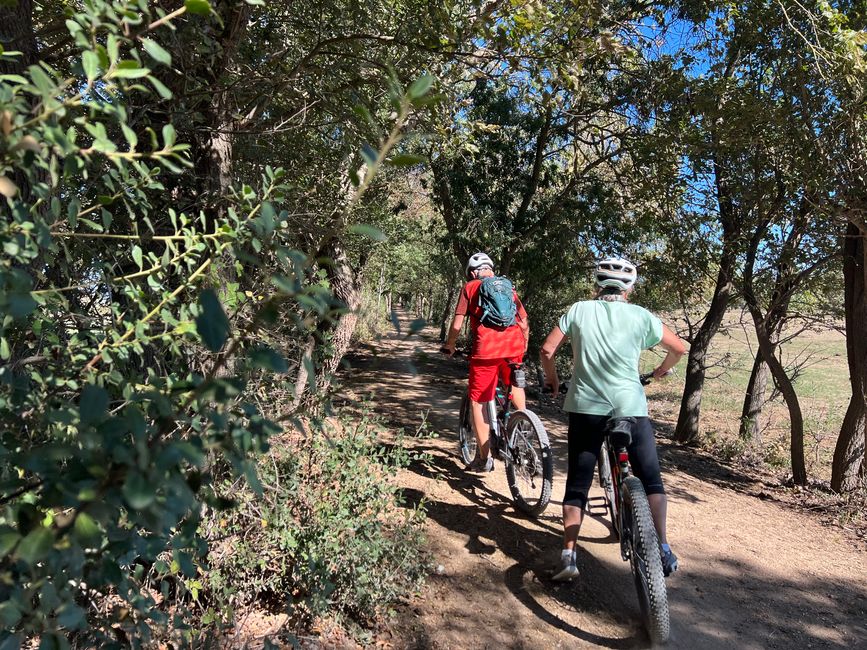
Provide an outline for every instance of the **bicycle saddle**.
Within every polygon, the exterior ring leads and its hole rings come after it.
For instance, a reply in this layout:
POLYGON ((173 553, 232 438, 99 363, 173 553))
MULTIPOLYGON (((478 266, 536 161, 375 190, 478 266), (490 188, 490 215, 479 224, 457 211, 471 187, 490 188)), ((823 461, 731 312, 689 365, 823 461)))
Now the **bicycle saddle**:
POLYGON ((608 436, 612 446, 616 449, 629 447, 632 440, 632 428, 636 421, 634 417, 626 417, 622 418, 612 418, 609 422, 608 427, 608 436))

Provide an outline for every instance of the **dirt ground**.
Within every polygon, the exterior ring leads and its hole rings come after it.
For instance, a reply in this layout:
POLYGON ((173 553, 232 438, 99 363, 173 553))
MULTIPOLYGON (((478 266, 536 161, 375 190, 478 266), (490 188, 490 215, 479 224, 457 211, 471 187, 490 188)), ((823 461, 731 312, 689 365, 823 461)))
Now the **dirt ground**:
MULTIPOLYGON (((650 646, 639 619, 638 604, 628 564, 622 561, 607 519, 598 515, 587 516, 580 536, 579 579, 565 586, 548 580, 560 543, 560 499, 563 492, 566 449, 565 417, 552 407, 540 412, 556 452, 554 496, 548 510, 537 520, 526 519, 513 508, 501 463, 495 473, 482 477, 465 473, 456 453, 457 412, 465 383, 466 363, 441 357, 432 332, 411 337, 396 333, 356 352, 349 360, 347 399, 369 398, 392 432, 407 433, 411 450, 427 453, 427 461, 417 463, 400 475, 410 502, 424 501, 428 513, 427 538, 434 569, 424 590, 400 610, 389 643, 394 648, 641 648, 650 646)), ((669 502, 669 539, 680 560, 680 570, 667 581, 672 623, 671 648, 867 648, 867 547, 851 533, 823 524, 818 517, 777 502, 772 491, 785 489, 764 484, 697 451, 676 446, 660 435, 671 428, 670 414, 653 411, 669 502)), ((597 487, 590 498, 602 496, 597 487)))

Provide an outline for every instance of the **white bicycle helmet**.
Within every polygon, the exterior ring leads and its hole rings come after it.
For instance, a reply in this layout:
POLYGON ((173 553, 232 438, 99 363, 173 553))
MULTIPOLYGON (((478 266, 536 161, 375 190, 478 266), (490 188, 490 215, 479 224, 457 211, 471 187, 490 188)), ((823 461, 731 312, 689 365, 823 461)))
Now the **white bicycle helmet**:
POLYGON ((482 252, 478 252, 470 257, 467 263, 465 273, 469 277, 472 272, 483 266, 487 266, 493 269, 494 265, 490 257, 486 254, 482 252))
POLYGON ((596 284, 601 288, 614 287, 622 291, 626 291, 633 286, 637 278, 637 273, 635 265, 628 261, 622 258, 606 258, 598 262, 595 270, 596 278, 596 284))

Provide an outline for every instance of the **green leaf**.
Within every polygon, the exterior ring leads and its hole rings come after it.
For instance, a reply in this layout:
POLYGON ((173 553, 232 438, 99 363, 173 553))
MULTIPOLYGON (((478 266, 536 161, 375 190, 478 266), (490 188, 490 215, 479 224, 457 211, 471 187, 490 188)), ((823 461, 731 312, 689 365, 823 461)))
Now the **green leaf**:
POLYGON ((425 163, 429 160, 426 157, 412 154, 399 154, 387 161, 390 165, 398 167, 403 166, 413 166, 418 164, 425 163))
POLYGON ((11 528, 4 526, 2 530, 0 530, 0 557, 3 557, 11 553, 21 538, 21 536, 18 532, 11 528))
POLYGON ((160 96, 161 98, 166 99, 171 99, 173 95, 171 91, 160 81, 154 77, 149 77, 148 80, 160 96))
POLYGON ((211 11, 211 4, 206 0, 185 0, 185 7, 188 13, 200 15, 208 15, 211 11))
POLYGON ((220 350, 228 338, 230 331, 230 323, 213 289, 205 289, 200 293, 199 300, 201 312, 196 318, 196 329, 206 346, 215 353, 220 350))
POLYGON ((22 318, 28 315, 37 307, 37 303, 30 294, 29 292, 13 292, 8 294, 8 313, 17 319, 22 318))
POLYGON ((89 82, 93 81, 99 77, 100 71, 99 59, 96 53, 90 50, 85 50, 82 54, 82 67, 89 82))
POLYGON ((32 566, 40 561, 51 551, 54 541, 54 537, 52 533, 49 529, 40 526, 29 533, 20 543, 17 550, 18 557, 26 563, 32 566))
POLYGON ((51 96, 57 93, 58 90, 56 85, 44 70, 40 67, 34 65, 29 67, 28 70, 32 81, 39 91, 44 95, 51 96))
POLYGON ((171 148, 174 144, 176 140, 176 133, 173 125, 169 123, 163 126, 162 130, 162 134, 164 143, 164 147, 167 149, 171 148))
POLYGON ((70 647, 69 641, 65 637, 53 632, 51 633, 43 633, 40 640, 39 650, 68 650, 70 647))
POLYGON ((435 80, 433 76, 426 73, 414 81, 409 88, 407 93, 410 99, 418 99, 424 96, 431 88, 435 80))
POLYGON ((123 494, 128 504, 135 510, 140 510, 148 507, 155 500, 156 494, 155 490, 145 477, 138 472, 134 472, 128 476, 123 487, 123 494))
POLYGON ((79 406, 80 416, 82 424, 89 424, 101 420, 108 410, 109 400, 109 395, 102 387, 92 384, 87 384, 84 388, 81 395, 79 406))
POLYGON ((266 235, 270 235, 274 230, 276 226, 276 219, 277 215, 272 203, 268 202, 264 202, 261 207, 259 222, 261 224, 266 235))
POLYGON ((84 512, 80 512, 75 519, 74 528, 74 536, 86 547, 92 547, 98 544, 102 536, 102 532, 93 518, 88 514, 84 512))
POLYGON ((262 346, 251 349, 249 353, 249 357, 251 362, 254 367, 266 369, 279 373, 284 373, 288 371, 288 365, 285 359, 279 353, 268 347, 262 346))
POLYGON ((13 635, 10 633, 0 633, 0 650, 19 650, 21 646, 21 639, 19 635, 13 635))
POLYGON ((118 60, 119 56, 119 42, 116 34, 110 33, 107 38, 107 51, 109 58, 110 64, 114 64, 118 60))
POLYGON ((129 150, 132 151, 135 149, 138 143, 138 138, 134 131, 130 127, 123 123, 120 124, 121 128, 124 135, 129 145, 129 150))
POLYGON ((143 256, 142 249, 138 245, 134 245, 132 249, 132 256, 133 260, 137 265, 140 270, 143 269, 143 256))
POLYGON ((147 68, 142 67, 137 61, 130 59, 120 61, 112 72, 110 76, 114 78, 132 79, 141 78, 149 75, 151 71, 147 68))
POLYGON ((71 630, 84 628, 86 621, 85 615, 83 609, 71 603, 66 603, 57 610, 57 623, 63 628, 71 630))
POLYGON ((375 241, 384 241, 388 238, 381 230, 372 226, 364 224, 355 224, 348 227, 348 232, 361 235, 375 241))
POLYGON ((13 602, 8 600, 0 604, 0 625, 6 629, 10 629, 18 623, 21 619, 21 612, 18 606, 13 602))
POLYGON ((157 42, 147 38, 143 38, 142 43, 148 55, 159 63, 170 66, 172 61, 171 55, 159 44, 157 42))

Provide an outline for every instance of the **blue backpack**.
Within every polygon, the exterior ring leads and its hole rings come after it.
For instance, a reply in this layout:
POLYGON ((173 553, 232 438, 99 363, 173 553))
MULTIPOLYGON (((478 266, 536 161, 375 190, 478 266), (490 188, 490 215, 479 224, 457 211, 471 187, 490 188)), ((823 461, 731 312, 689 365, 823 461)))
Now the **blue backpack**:
POLYGON ((514 287, 510 280, 499 275, 482 279, 478 292, 479 305, 481 310, 480 322, 486 326, 496 328, 508 328, 516 323, 517 306, 514 297, 514 287))

